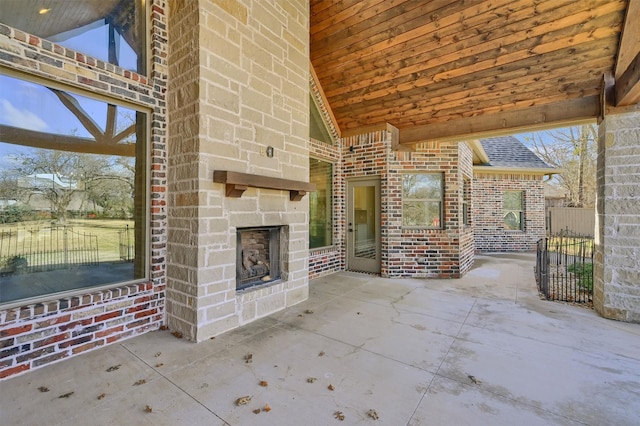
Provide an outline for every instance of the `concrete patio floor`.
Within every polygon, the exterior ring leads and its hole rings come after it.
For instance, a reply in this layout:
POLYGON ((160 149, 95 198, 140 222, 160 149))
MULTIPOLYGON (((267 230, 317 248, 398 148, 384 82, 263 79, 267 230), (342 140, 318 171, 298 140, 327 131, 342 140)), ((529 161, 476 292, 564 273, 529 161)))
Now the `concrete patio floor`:
POLYGON ((333 424, 420 425, 640 425, 640 325, 604 320, 590 309, 539 300, 533 276, 534 255, 528 254, 477 256, 475 267, 460 280, 387 279, 347 271, 311 281, 309 301, 197 345, 175 337, 168 331, 153 332, 0 382, 0 424, 131 425, 329 425, 333 424), (246 405, 236 405, 237 398, 251 396, 246 405))

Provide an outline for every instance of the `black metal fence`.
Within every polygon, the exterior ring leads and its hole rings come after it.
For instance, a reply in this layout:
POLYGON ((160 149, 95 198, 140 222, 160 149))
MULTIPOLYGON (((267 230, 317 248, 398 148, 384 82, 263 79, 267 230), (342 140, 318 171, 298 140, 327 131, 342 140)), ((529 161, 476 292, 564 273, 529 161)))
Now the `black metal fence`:
POLYGON ((537 244, 536 279, 539 291, 547 300, 551 300, 591 304, 593 297, 593 260, 594 244, 593 237, 578 235, 566 230, 555 235, 539 240, 537 244))
POLYGON ((17 230, 7 230, 0 231, 0 275, 19 273, 35 272, 69 268, 78 266, 97 265, 99 260, 97 236, 74 231, 70 226, 40 228, 36 227, 17 230))

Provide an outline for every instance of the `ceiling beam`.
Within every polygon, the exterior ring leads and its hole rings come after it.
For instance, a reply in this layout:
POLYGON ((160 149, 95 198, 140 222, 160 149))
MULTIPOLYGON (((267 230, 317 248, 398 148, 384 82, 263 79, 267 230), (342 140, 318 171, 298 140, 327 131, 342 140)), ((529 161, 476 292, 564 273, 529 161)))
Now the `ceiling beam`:
POLYGON ((616 106, 625 106, 640 103, 640 50, 629 66, 620 77, 616 80, 615 87, 615 92, 616 106))
POLYGON ((623 29, 621 34, 615 70, 615 107, 622 106, 632 105, 640 102, 640 25, 638 25, 638 19, 640 16, 640 0, 629 0, 627 7, 623 29))
POLYGON ((497 114, 481 115, 428 125, 412 127, 400 130, 399 143, 403 145, 436 140, 441 141, 476 139, 485 137, 512 134, 521 131, 536 130, 580 123, 594 120, 600 114, 600 98, 596 95, 549 104, 504 112, 497 114))

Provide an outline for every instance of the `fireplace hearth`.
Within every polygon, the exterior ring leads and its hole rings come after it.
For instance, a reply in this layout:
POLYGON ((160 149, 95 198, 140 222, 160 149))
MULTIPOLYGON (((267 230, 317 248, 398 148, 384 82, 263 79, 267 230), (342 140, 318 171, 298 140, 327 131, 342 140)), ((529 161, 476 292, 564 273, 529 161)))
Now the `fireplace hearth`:
POLYGON ((241 290, 272 282, 280 279, 280 243, 281 227, 271 227, 239 228, 237 234, 236 279, 236 290, 241 290))

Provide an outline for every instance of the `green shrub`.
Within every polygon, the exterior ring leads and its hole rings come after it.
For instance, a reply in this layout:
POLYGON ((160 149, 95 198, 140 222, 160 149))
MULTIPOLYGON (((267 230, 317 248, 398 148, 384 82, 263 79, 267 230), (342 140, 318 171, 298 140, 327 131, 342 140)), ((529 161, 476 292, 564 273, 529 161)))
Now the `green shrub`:
POLYGON ((567 268, 568 272, 574 273, 577 278, 577 282, 578 286, 584 289, 589 291, 593 291, 593 263, 574 263, 567 268))

